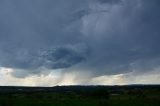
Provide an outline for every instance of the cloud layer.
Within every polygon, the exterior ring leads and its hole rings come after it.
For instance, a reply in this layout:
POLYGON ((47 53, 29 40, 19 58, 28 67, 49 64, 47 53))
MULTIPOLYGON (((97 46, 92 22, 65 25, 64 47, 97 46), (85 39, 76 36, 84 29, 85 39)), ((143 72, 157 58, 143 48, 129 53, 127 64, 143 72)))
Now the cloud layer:
MULTIPOLYGON (((20 77, 20 78, 37 75, 47 75, 53 72, 60 73, 56 70, 62 70, 59 72, 64 75, 74 72, 79 73, 91 73, 83 79, 89 80, 87 79, 105 80, 104 76, 125 74, 133 72, 139 74, 148 73, 160 68, 160 50, 159 45, 160 35, 160 11, 160 4, 159 0, 93 0, 82 0, 78 1, 72 0, 33 0, 35 1, 29 0, 2 0, 0 3, 0 67, 10 68, 14 71, 10 73, 15 77, 20 77)), ((114 77, 108 77, 112 79, 114 77)))

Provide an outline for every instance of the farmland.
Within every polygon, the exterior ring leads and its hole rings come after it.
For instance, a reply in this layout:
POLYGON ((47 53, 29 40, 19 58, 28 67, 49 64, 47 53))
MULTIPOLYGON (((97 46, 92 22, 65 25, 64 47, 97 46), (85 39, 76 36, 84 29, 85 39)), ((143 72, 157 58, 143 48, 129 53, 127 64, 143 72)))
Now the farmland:
POLYGON ((1 86, 0 89, 0 106, 159 106, 160 102, 160 86, 158 85, 127 85, 125 86, 66 86, 46 87, 15 87, 1 86))

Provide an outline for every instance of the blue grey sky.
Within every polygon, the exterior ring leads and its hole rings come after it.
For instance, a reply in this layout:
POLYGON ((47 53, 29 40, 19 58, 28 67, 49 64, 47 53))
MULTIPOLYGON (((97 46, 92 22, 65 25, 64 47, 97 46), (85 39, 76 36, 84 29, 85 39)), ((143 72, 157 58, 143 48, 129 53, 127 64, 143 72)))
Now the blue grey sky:
POLYGON ((135 83, 137 84, 141 83, 150 84, 160 84, 160 40, 160 0, 13 0, 1 0, 0 3, 0 77, 0 85, 19 85, 14 83, 16 81, 22 81, 22 85, 48 86, 68 84, 111 84, 131 84, 135 83), (53 84, 49 82, 53 80, 53 84), (26 83, 23 83, 25 79, 26 83))

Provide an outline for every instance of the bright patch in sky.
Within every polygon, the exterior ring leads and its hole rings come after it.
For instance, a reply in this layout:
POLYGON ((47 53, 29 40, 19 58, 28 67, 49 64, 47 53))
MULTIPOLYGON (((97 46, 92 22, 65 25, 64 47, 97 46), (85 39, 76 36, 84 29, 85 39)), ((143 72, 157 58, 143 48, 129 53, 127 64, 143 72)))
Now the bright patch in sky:
POLYGON ((90 77, 92 76, 88 74, 90 73, 73 73, 75 72, 66 73, 63 75, 58 75, 54 73, 54 71, 46 75, 40 74, 42 75, 34 75, 28 76, 24 78, 17 78, 11 75, 11 74, 13 70, 8 68, 0 68, 0 85, 17 86, 47 86, 66 85, 80 85, 78 84, 85 85, 120 85, 133 84, 137 84, 138 81, 140 85, 141 84, 159 84, 160 82, 160 74, 154 73, 156 72, 151 72, 140 75, 134 75, 134 73, 123 74, 111 75, 107 75, 95 77, 90 77), (83 75, 83 79, 79 78, 83 75))

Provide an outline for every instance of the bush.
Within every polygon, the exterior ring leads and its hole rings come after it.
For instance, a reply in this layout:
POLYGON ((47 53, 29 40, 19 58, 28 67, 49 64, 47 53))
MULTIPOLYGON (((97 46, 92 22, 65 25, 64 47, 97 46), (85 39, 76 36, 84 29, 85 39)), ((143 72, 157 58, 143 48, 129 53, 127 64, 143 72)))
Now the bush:
POLYGON ((109 98, 109 94, 107 90, 103 89, 96 89, 86 92, 86 97, 98 99, 108 99, 109 98))

